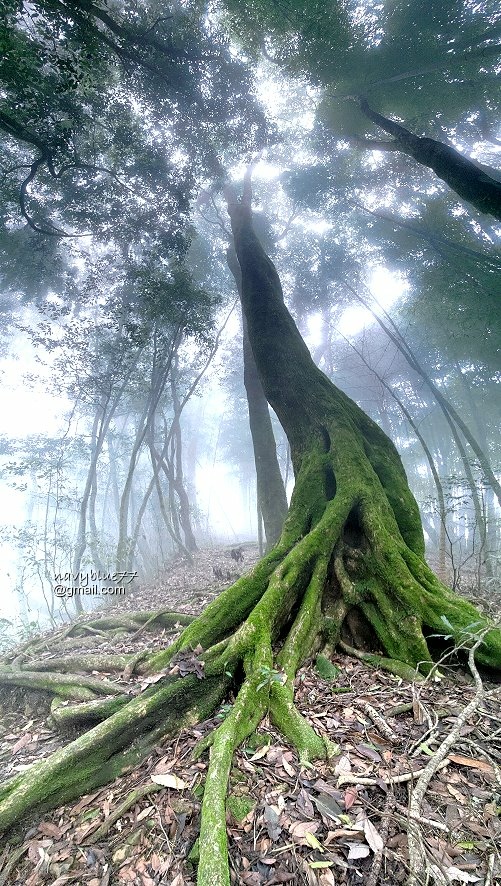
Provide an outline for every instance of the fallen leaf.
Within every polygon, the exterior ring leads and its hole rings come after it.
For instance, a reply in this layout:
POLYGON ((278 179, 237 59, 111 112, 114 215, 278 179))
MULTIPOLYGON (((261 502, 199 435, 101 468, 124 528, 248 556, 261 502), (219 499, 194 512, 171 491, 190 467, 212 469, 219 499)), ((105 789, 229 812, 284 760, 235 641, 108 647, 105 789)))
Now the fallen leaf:
POLYGON ((146 677, 141 680, 140 687, 141 691, 146 690, 149 686, 154 684, 165 678, 166 674, 165 672, 161 672, 156 674, 146 677))
POLYGON ((350 809, 358 798, 358 789, 354 786, 346 789, 344 796, 344 801, 345 811, 349 811, 350 809))
POLYGON ((296 801, 296 809, 306 817, 310 818, 314 818, 315 813, 313 805, 310 796, 304 788, 301 788, 296 801))
POLYGON ((449 754, 449 760, 459 765, 463 765, 467 767, 474 768, 489 774, 494 774, 493 767, 485 761, 463 756, 455 754, 449 754))
POLYGON ((343 814, 343 810, 337 801, 332 797, 326 794, 322 794, 315 798, 314 797, 314 802, 318 810, 321 814, 333 819, 337 818, 343 814))
POLYGON ((345 838, 356 838, 361 840, 364 836, 363 832, 358 827, 354 828, 340 828, 333 831, 328 831, 327 836, 324 841, 324 845, 328 845, 338 839, 345 838))
POLYGON ((348 856, 348 860, 353 860, 366 857, 369 855, 370 851, 369 847, 362 843, 347 843, 349 849, 348 856))
POLYGON ((15 754, 15 753, 23 748, 31 742, 32 738, 31 733, 26 733, 18 739, 11 749, 11 754, 15 754))
POLYGON ((465 795, 460 791, 455 788, 452 785, 448 784, 446 786, 447 790, 457 801, 463 805, 467 805, 467 799, 465 795))
POLYGON ((482 878, 473 875, 454 866, 453 866, 446 869, 445 872, 451 881, 457 880, 463 883, 469 883, 480 882, 482 878))
POLYGON ((283 754, 281 764, 286 773, 291 777, 294 778, 296 774, 294 768, 287 761, 283 754))
POLYGON ((351 772, 351 764, 349 759, 347 755, 342 755, 337 762, 334 769, 334 774, 337 775, 345 774, 351 772))
POLYGON ((280 815, 274 807, 270 805, 266 805, 264 812, 264 818, 270 839, 275 842, 281 834, 282 829, 279 824, 280 815))
POLYGON ((186 788, 186 783, 182 779, 171 773, 160 773, 151 775, 152 781, 160 785, 177 790, 182 790, 186 788))
POLYGON ((293 838, 300 840, 304 840, 307 834, 312 834, 318 830, 320 826, 320 822, 293 822, 289 827, 289 832, 293 838))
POLYGON ((48 822, 42 821, 38 827, 38 831, 44 835, 48 837, 53 837, 56 839, 60 839, 62 835, 60 828, 52 822, 48 822))
POLYGON ((379 752, 373 748, 372 748, 367 745, 360 744, 355 746, 355 751, 359 754, 369 759, 374 762, 381 762, 381 756, 379 752))
POLYGON ((412 705, 413 703, 413 714, 414 720, 416 724, 421 725, 426 721, 426 712, 424 708, 418 699, 414 699, 412 705))
POLYGON ((384 845, 383 840, 376 828, 370 820, 367 817, 363 823, 363 825, 365 838, 374 854, 382 850, 384 845))
POLYGON ((268 752, 271 745, 267 744, 258 749, 249 759, 250 762, 253 762, 263 758, 268 752))
POLYGON ((305 834, 305 839, 308 845, 322 853, 326 852, 322 845, 318 840, 310 831, 305 834))
POLYGON ((141 811, 137 816, 137 822, 139 822, 146 818, 155 810, 155 806, 151 805, 141 811))

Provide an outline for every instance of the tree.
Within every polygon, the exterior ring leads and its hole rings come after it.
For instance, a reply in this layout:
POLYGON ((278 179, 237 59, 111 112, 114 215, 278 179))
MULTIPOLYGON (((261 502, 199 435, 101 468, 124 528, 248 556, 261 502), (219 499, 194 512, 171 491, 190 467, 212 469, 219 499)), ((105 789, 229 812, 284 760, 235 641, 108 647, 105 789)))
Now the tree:
MULTIPOLYGON (((286 492, 277 457, 276 444, 267 401, 259 375, 249 338, 246 317, 244 311, 242 315, 243 335, 243 351, 244 383, 246 391, 249 416, 249 424, 252 438, 256 472, 258 515, 262 515, 267 548, 271 548, 279 539, 288 508, 286 492)), ((235 280, 240 299, 242 301, 242 283, 240 267, 233 243, 228 249, 227 256, 228 265, 235 280)))
POLYGON ((435 131, 448 134, 450 139, 470 141, 489 140, 490 129, 496 125, 495 79, 500 47, 499 17, 494 3, 487 2, 469 8, 460 0, 432 1, 427 4, 425 19, 420 5, 412 0, 403 0, 379 10, 377 16, 360 16, 340 2, 331 4, 328 16, 323 15, 320 2, 306 4, 298 0, 278 4, 263 0, 251 0, 244 16, 240 16, 238 0, 225 0, 233 27, 248 49, 256 55, 264 51, 267 59, 296 74, 305 74, 312 83, 323 88, 320 117, 334 133, 334 143, 343 138, 370 149, 403 152, 429 168, 461 197, 481 211, 499 219, 501 214, 501 181, 498 174, 430 135, 435 131), (367 119, 395 137, 390 142, 367 138, 367 119), (405 126, 406 119, 419 120, 427 137, 418 137, 405 126), (375 99, 404 121, 399 123, 371 107, 375 99))
MULTIPOLYGON (((278 541, 288 509, 287 496, 277 456, 276 445, 268 404, 261 383, 248 336, 246 318, 242 313, 243 372, 256 475, 258 523, 258 532, 261 532, 261 519, 263 523, 267 549, 278 541)), ((198 199, 199 207, 208 204, 215 210, 216 225, 229 243, 226 253, 226 260, 241 302, 242 290, 241 272, 234 246, 232 235, 223 221, 213 198, 204 192, 198 199)), ((272 243, 269 226, 264 218, 260 218, 262 238, 272 243)), ((209 221, 206 215, 201 212, 203 219, 209 221)))
MULTIPOLYGON (((396 673, 408 675, 416 668, 426 671, 432 664, 425 634, 448 631, 458 643, 480 628, 487 631, 476 656, 480 662, 501 669, 501 630, 492 628, 471 604, 455 596, 435 577, 423 559, 424 545, 419 513, 395 447, 378 426, 317 369, 283 301, 280 278, 253 231, 249 192, 243 201, 229 204, 235 246, 242 273, 242 297, 251 344, 266 396, 276 412, 289 439, 297 479, 289 514, 280 541, 251 572, 222 594, 170 647, 148 657, 139 667, 151 674, 176 663, 176 654, 202 646, 202 652, 193 651, 186 678, 167 676, 133 701, 120 696, 64 709, 64 722, 101 719, 97 725, 51 757, 10 780, 0 792, 0 824, 4 829, 35 804, 55 805, 111 779, 143 756, 161 737, 213 712, 232 683, 237 698, 226 719, 198 749, 212 748, 202 810, 198 882, 203 886, 229 884, 226 843, 225 798, 233 750, 253 731, 267 708, 281 731, 305 759, 328 754, 328 742, 311 728, 293 705, 293 679, 298 666, 318 645, 335 644, 342 635, 356 645, 368 630, 396 673), (262 679, 273 671, 278 679, 262 679)), ((17 678, 3 669, 0 680, 10 682, 17 678)))

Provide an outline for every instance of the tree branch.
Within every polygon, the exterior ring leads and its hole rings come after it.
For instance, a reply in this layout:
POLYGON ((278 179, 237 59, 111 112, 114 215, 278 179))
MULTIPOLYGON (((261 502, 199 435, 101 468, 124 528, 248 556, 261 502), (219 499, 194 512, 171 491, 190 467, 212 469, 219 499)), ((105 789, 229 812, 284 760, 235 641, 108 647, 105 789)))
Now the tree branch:
POLYGON ((417 136, 400 124, 374 111, 369 105, 366 98, 362 96, 359 100, 360 109, 367 118, 394 137, 396 145, 395 149, 407 154, 422 165, 432 169, 439 178, 448 184, 453 191, 480 211, 491 215, 501 221, 501 181, 497 180, 476 163, 448 145, 431 138, 417 136))

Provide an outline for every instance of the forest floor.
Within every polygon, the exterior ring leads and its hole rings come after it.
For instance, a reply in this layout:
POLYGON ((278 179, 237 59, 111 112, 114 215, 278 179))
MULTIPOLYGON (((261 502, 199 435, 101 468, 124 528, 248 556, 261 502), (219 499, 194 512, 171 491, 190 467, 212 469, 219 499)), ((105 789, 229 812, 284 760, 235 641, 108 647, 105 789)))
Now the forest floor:
MULTIPOLYGON (((432 679, 413 684, 339 653, 331 661, 339 669, 336 678, 323 679, 313 665, 301 668, 296 679, 296 704, 314 728, 338 745, 332 760, 304 766, 266 719, 235 756, 230 781, 227 819, 233 884, 279 884, 392 886, 406 881, 408 870, 407 830, 409 797, 418 777, 476 692, 465 668, 452 660, 432 679)), ((162 744, 135 770, 91 794, 20 825, 0 852, 0 884, 61 886, 67 883, 107 886, 116 884, 193 886, 197 874, 194 862, 207 757, 193 763, 192 747, 224 717, 224 709, 215 717, 162 744)), ((492 885, 501 877, 501 834, 500 809, 501 720, 499 696, 485 677, 485 695, 463 727, 442 768, 433 775, 419 810, 419 829, 429 869, 435 869, 435 882, 492 885)), ((256 546, 243 545, 244 563, 234 563, 230 547, 198 552, 192 564, 177 560, 156 584, 131 591, 108 606, 133 611, 162 608, 196 614, 239 574, 259 559, 256 546)), ((51 698, 29 690, 3 689, 0 706, 0 780, 10 777, 68 741, 46 725, 51 698)), ((151 625, 117 640, 95 635, 80 638, 74 653, 126 653, 166 646, 174 638, 151 625)), ((134 694, 152 681, 140 677, 111 674, 107 677, 134 694)), ((53 633, 46 634, 46 657, 53 657, 53 633)), ((501 608, 485 601, 494 617, 501 608)))

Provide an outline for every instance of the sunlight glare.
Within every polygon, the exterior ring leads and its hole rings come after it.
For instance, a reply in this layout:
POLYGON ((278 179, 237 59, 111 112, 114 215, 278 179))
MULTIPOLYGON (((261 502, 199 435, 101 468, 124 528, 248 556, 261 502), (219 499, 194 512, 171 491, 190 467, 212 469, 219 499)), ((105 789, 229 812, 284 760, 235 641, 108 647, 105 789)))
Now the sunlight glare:
MULTIPOLYGON (((380 266, 374 269, 369 275, 369 290, 381 307, 386 311, 407 291, 407 282, 400 276, 393 273, 386 268, 380 266)), ((354 305, 347 308, 343 313, 337 325, 338 332, 345 337, 356 336, 366 327, 372 325, 375 321, 370 312, 365 307, 354 305)))

